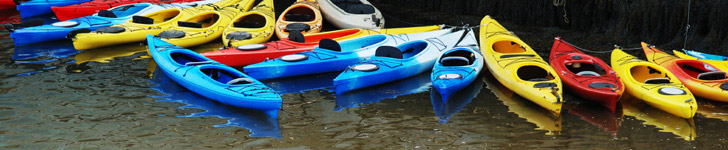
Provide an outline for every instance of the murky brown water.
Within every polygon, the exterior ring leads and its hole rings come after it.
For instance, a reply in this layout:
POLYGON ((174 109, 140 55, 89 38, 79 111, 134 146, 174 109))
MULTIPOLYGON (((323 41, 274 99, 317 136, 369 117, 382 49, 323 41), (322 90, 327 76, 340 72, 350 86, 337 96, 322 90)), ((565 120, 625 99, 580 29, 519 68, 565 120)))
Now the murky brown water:
MULTIPOLYGON (((531 149, 676 149, 726 149, 728 136, 728 105, 699 99, 699 114, 693 119, 682 119, 645 105, 638 100, 625 98, 619 112, 613 113, 599 106, 582 100, 567 93, 563 113, 558 117, 554 116, 502 86, 485 71, 483 77, 445 104, 441 103, 436 93, 430 93, 427 74, 345 95, 337 96, 326 88, 336 74, 327 74, 302 78, 273 81, 266 83, 283 92, 283 109, 277 119, 264 117, 261 113, 222 105, 193 94, 151 69, 154 65, 145 54, 146 47, 137 43, 79 52, 68 50, 68 43, 61 42, 14 48, 6 30, 0 33, 0 142, 0 149, 107 149, 111 148, 134 149, 210 149, 215 148, 232 149, 270 148, 277 149, 531 149), (28 58, 37 54, 41 57, 28 58)), ((589 37, 573 31, 520 27, 517 33, 528 42, 534 41, 533 48, 548 50, 554 35, 570 35, 573 39, 589 37)), ((221 46, 219 42, 194 48, 199 51, 213 50, 221 46)), ((594 44, 583 39, 571 43, 601 47, 609 47, 594 44)), ((392 26, 405 26, 389 20, 392 26)))

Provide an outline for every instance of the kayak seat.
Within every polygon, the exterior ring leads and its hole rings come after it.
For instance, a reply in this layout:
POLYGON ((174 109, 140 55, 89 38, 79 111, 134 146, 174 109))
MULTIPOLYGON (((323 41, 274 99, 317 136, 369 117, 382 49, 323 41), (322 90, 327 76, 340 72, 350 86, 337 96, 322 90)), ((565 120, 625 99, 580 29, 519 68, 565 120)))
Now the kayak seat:
POLYGON ((181 38, 185 36, 185 33, 181 31, 173 30, 169 30, 171 31, 165 31, 159 34, 158 37, 163 38, 181 38))
POLYGON ((403 58, 403 54, 402 53, 397 47, 389 46, 381 46, 379 47, 378 47, 375 53, 375 56, 382 57, 388 57, 392 58, 401 59, 403 58))
POLYGON ((576 73, 576 75, 585 76, 600 76, 600 74, 596 72, 592 71, 583 71, 576 73))
POLYGON ((293 32, 289 32, 288 40, 289 39, 291 41, 301 43, 305 43, 305 38, 301 32, 295 31, 293 32))
POLYGON ((227 34, 225 38, 231 40, 242 40, 251 39, 253 35, 247 32, 233 32, 229 34, 227 34))
POLYGON ((332 0, 332 1, 335 5, 348 13, 357 14, 370 14, 375 13, 375 8, 368 4, 364 4, 360 2, 362 1, 356 0, 332 0))
POLYGON ((595 82, 588 85, 591 88, 597 89, 604 88, 610 88, 608 89, 616 88, 616 86, 615 85, 611 83, 595 82))
POLYGON ((239 78, 237 78, 229 81, 225 84, 230 85, 247 84, 253 83, 255 82, 251 79, 243 77, 239 78))
POLYGON ((312 19, 311 15, 305 14, 285 14, 284 17, 286 21, 311 21, 312 19))
POLYGON ((152 24, 154 23, 154 19, 148 17, 142 16, 134 16, 132 17, 132 21, 133 23, 146 24, 152 24))
POLYGON ((242 28, 258 28, 263 27, 263 26, 256 22, 237 22, 233 23, 234 28, 235 27, 242 28))
POLYGON ((670 80, 667 78, 652 78, 645 80, 645 83, 648 84, 663 84, 670 83, 670 80))
POLYGON ((294 24, 290 24, 286 25, 285 29, 287 32, 296 31, 300 32, 303 31, 308 31, 310 30, 310 26, 308 24, 298 23, 292 23, 294 24))
POLYGON ((726 79, 726 72, 720 71, 716 71, 714 72, 706 72, 698 74, 697 79, 702 80, 719 80, 726 79))
POLYGON ((178 25, 184 27, 198 28, 202 28, 202 23, 200 22, 190 22, 182 21, 178 21, 178 25))
POLYGON ((319 48, 325 49, 338 52, 341 52, 341 45, 337 42, 331 39, 328 39, 324 38, 319 41, 319 48))
POLYGON ((106 10, 103 10, 99 11, 97 15, 103 17, 113 18, 117 18, 116 13, 115 15, 112 11, 106 10))
POLYGON ((121 27, 103 27, 105 28, 100 28, 96 30, 97 32, 104 33, 120 33, 125 31, 125 28, 121 27))
POLYGON ((466 58, 461 56, 449 56, 441 59, 440 63, 444 66, 466 66, 470 64, 469 59, 466 58))

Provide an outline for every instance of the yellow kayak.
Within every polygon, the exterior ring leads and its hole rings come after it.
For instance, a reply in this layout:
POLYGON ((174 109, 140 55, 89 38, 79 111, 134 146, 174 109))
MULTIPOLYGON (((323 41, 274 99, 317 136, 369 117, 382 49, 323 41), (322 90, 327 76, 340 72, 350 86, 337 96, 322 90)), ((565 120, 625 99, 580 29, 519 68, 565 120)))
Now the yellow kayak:
POLYGON ((228 24, 232 21, 233 18, 237 17, 250 10, 255 0, 242 0, 234 5, 227 6, 219 9, 216 11, 208 11, 197 14, 186 19, 182 19, 174 26, 167 30, 157 34, 157 37, 168 43, 182 47, 190 47, 210 42, 220 37, 228 24))
POLYGON ((723 102, 728 102, 728 79, 726 76, 726 70, 721 70, 703 61, 682 59, 666 53, 654 47, 642 42, 642 47, 648 61, 655 63, 665 68, 675 75, 694 95, 711 100, 723 102))
POLYGON ((485 16, 481 22, 480 33, 480 41, 481 51, 484 56, 487 67, 497 80, 516 93, 537 104, 551 111, 556 115, 560 114, 563 101, 562 96, 562 83, 555 70, 546 62, 528 45, 489 16, 485 16))
POLYGON ((234 47, 243 45, 260 43, 268 41, 272 36, 274 32, 275 17, 274 4, 273 0, 262 0, 259 4, 249 11, 234 19, 226 28, 223 33, 222 38, 224 45, 228 47, 234 47))
POLYGON ((639 59, 617 48, 612 51, 611 58, 611 65, 626 87, 627 92, 639 99, 643 100, 648 104, 654 107, 683 118, 692 118, 696 112, 698 107, 695 99, 692 93, 671 73, 666 69, 656 64, 639 59))
POLYGON ((673 50, 673 52, 675 55, 676 56, 683 59, 694 60, 698 60, 712 65, 716 67, 717 69, 722 70, 728 70, 728 61, 709 60, 705 59, 699 59, 695 57, 691 56, 679 51, 675 50, 673 50))
POLYGON ((75 49, 80 50, 84 50, 113 45, 143 41, 147 34, 156 35, 176 25, 179 20, 204 12, 212 11, 218 8, 234 4, 235 4, 241 0, 223 0, 216 3, 181 9, 179 8, 172 8, 159 11, 141 16, 137 16, 125 23, 117 25, 113 25, 107 28, 117 28, 119 32, 100 32, 80 33, 71 38, 75 49))
POLYGON ((526 121, 534 124, 537 126, 536 130, 547 131, 546 135, 558 135, 562 130, 562 120, 561 116, 556 116, 548 110, 544 109, 537 105, 524 99, 523 97, 517 95, 512 91, 508 89, 501 84, 494 80, 492 76, 487 75, 482 79, 486 84, 488 89, 501 101, 508 107, 509 112, 517 114, 519 118, 527 119, 526 121))
POLYGON ((288 38, 289 34, 289 31, 294 31, 299 32, 303 34, 314 33, 320 32, 322 28, 322 24, 323 20, 319 5, 317 0, 297 0, 294 4, 287 8, 279 17, 276 23, 275 30, 276 34, 279 39, 288 38))
POLYGON ((696 130, 693 119, 689 117, 689 119, 678 117, 674 115, 647 105, 642 101, 629 96, 624 96, 626 97, 622 99, 622 103, 624 115, 629 116, 635 117, 636 119, 644 121, 643 124, 648 125, 652 125, 660 129, 659 132, 667 132, 676 135, 685 140, 690 141, 694 140, 697 137, 696 130))

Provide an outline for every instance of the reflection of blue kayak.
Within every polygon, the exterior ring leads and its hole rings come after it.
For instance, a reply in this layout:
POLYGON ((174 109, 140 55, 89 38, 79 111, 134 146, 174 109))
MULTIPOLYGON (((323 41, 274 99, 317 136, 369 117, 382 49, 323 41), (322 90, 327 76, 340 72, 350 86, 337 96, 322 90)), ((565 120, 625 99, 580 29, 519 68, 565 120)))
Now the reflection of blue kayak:
POLYGON ((62 58, 71 56, 79 52, 73 46, 71 42, 65 41, 54 41, 40 44, 31 45, 15 47, 15 51, 11 58, 17 63, 46 63, 59 60, 57 59, 62 58))
POLYGON ((278 111, 283 103, 280 95, 262 83, 246 75, 231 67, 226 66, 196 53, 196 52, 173 45, 151 35, 147 35, 147 40, 149 52, 161 70, 171 79, 184 87, 205 97, 215 100, 224 104, 245 108, 259 110, 265 112, 272 117, 277 117, 278 111))
POLYGON ((381 100, 391 98, 395 98, 399 96, 429 91, 431 84, 429 79, 430 75, 429 73, 423 73, 415 76, 394 82, 377 86, 366 88, 360 90, 354 91, 348 93, 342 94, 336 96, 336 105, 334 109, 336 111, 340 111, 347 108, 357 107, 362 104, 368 104, 378 102, 381 100))
POLYGON ((336 93, 341 94, 350 91, 362 88, 394 81, 413 76, 432 69, 438 57, 442 55, 447 50, 457 46, 477 46, 477 41, 472 30, 461 30, 442 35, 436 38, 432 38, 425 40, 420 40, 408 42, 395 47, 389 46, 382 46, 377 49, 375 56, 358 63, 347 69, 334 79, 334 84, 336 87, 336 93))
POLYGON ((321 89, 325 89, 328 91, 332 91, 331 89, 333 86, 333 79, 339 74, 335 72, 318 74, 313 75, 301 76, 293 78, 286 78, 263 81, 263 83, 267 85, 278 92, 282 94, 291 93, 300 93, 304 92, 308 90, 321 89))
POLYGON ((716 60, 721 61, 728 60, 728 57, 726 56, 716 55, 704 53, 698 52, 696 51, 684 50, 685 53, 691 56, 701 59, 712 60, 716 60))
POLYGON ((439 119, 438 123, 447 123, 452 115, 459 112, 479 94, 484 84, 483 80, 478 79, 462 89, 456 92, 450 97, 441 96, 437 90, 431 90, 431 100, 435 113, 439 119), (446 100, 442 99, 445 98, 446 100))
POLYGON ((447 101, 447 98, 454 93, 465 87, 474 81, 479 74, 483 67, 484 63, 483 57, 478 50, 471 47, 457 47, 444 53, 436 62, 433 68, 431 79, 434 89, 438 91, 442 96, 443 102, 447 101))
POLYGON ((21 3, 17 6, 17 10, 19 11, 22 18, 36 16, 46 14, 53 13, 51 7, 54 6, 64 6, 69 5, 78 4, 90 1, 91 0, 30 0, 21 3))
POLYGON ((326 39, 321 41, 318 46, 312 51, 307 51, 295 54, 288 55, 271 60, 247 66, 243 70, 250 76, 260 80, 311 74, 340 71, 344 70, 349 66, 361 61, 374 55, 376 49, 380 46, 395 46, 410 41, 431 38, 450 32, 450 29, 442 29, 428 32, 394 35, 382 35, 384 34, 372 35, 338 42, 326 39))
POLYGON ((183 117, 197 117, 212 116, 229 119, 227 123, 219 125, 215 125, 214 127, 218 127, 235 126, 249 129, 251 133, 250 137, 270 137, 281 138, 281 132, 276 118, 272 118, 265 114, 257 111, 253 111, 230 106, 218 103, 194 93, 191 92, 175 83, 164 74, 159 72, 156 72, 150 81, 158 85, 151 88, 169 96, 157 96, 154 98, 161 98, 160 102, 174 102, 188 104, 185 106, 180 107, 180 109, 189 108, 193 108, 205 110, 204 112, 194 113, 187 116, 180 116, 183 117))

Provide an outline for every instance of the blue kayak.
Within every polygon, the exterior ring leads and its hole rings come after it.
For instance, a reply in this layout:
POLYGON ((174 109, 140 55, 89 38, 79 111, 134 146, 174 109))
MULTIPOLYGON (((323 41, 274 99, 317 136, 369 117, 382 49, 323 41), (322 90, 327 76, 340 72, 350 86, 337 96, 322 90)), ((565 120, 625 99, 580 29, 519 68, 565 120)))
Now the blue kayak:
POLYGON ((468 47, 458 47, 444 53, 435 64, 432 71, 431 80, 435 89, 441 94, 443 102, 444 102, 454 93, 472 83, 479 74, 483 67, 484 61, 482 54, 480 52, 468 47))
POLYGON ((349 91, 402 79, 413 76, 432 69, 438 57, 442 55, 445 51, 454 47, 463 46, 477 46, 477 41, 472 30, 461 30, 442 35, 436 38, 408 42, 395 47, 389 46, 382 46, 376 49, 375 56, 360 62, 348 68, 340 74, 334 80, 335 89, 337 94, 342 94, 349 91))
POLYGON ((368 36, 342 41, 341 43, 328 39, 324 39, 319 42, 319 46, 312 51, 307 51, 295 54, 288 55, 244 67, 243 71, 247 74, 254 78, 261 80, 322 73, 340 71, 344 70, 349 66, 354 64, 374 55, 376 49, 380 46, 393 46, 414 40, 421 40, 435 37, 450 32, 451 28, 427 32, 395 35, 385 35, 381 34, 368 36))
POLYGON ((684 50, 685 53, 691 56, 701 59, 712 60, 723 61, 728 60, 728 58, 727 56, 723 56, 710 54, 698 52, 696 51, 684 50))
POLYGON ((190 50, 173 45, 151 35, 147 35, 147 41, 149 48, 149 52, 163 73, 164 73, 171 79, 189 90, 208 98, 232 106, 257 110, 264 112, 275 119, 282 104, 282 100, 279 94, 262 83, 246 75, 235 69, 212 60, 190 50))
POLYGON ((17 7, 16 7, 19 12, 21 17, 23 18, 53 13, 52 9, 50 8, 53 6, 64 6, 69 5, 78 4, 90 1, 91 0, 31 0, 20 3, 17 7))

